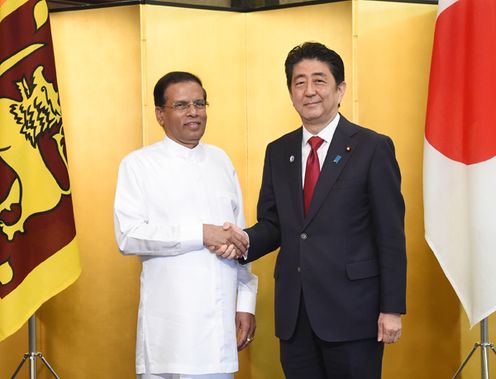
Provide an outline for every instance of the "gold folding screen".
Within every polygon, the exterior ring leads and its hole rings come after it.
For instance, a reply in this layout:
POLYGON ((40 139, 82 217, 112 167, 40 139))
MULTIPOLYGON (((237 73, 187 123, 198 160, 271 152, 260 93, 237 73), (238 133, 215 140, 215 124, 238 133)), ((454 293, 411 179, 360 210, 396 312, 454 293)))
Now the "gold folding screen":
MULTIPOLYGON (((137 5, 55 13, 51 17, 62 106, 67 141, 77 228, 81 247, 83 271, 81 278, 71 287, 45 304, 38 313, 39 327, 38 346, 61 376, 68 379, 101 378, 119 379, 134 378, 134 343, 140 267, 137 258, 120 256, 113 240, 112 206, 118 163, 126 153, 162 138, 163 132, 155 122, 152 93, 153 85, 160 76, 171 70, 192 71, 201 77, 208 92, 210 107, 205 142, 216 144, 229 154, 238 171, 243 189, 248 224, 254 223, 265 147, 268 142, 299 126, 298 116, 292 108, 285 83, 283 63, 287 53, 293 46, 308 40, 321 41, 341 54, 346 64, 347 91, 341 110, 346 117, 393 137, 403 175, 403 187, 407 208, 406 224, 409 261, 408 314, 404 319, 404 334, 400 343, 386 348, 384 379, 446 378, 452 374, 471 341, 457 300, 423 239, 421 164, 426 97, 436 6, 428 5, 356 0, 250 13, 243 13, 148 5, 137 5)), ((273 264, 276 257, 273 253, 253 265, 260 280, 257 307, 257 338, 248 351, 242 352, 239 379, 283 379, 278 360, 278 343, 273 334, 273 264)), ((25 328, 0 344, 0 378, 8 377, 27 348, 27 334, 25 328)), ((38 377, 49 378, 44 369, 38 377)))

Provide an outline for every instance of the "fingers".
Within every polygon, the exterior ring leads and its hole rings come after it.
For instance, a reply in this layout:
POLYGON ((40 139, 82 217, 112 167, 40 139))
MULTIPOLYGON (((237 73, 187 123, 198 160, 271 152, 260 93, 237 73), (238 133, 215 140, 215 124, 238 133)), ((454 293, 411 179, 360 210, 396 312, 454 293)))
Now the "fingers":
POLYGON ((225 244, 218 247, 214 246, 209 246, 209 250, 214 253, 218 256, 222 258, 231 260, 234 259, 238 259, 241 255, 234 245, 229 245, 225 244))
POLYGON ((241 255, 245 254, 248 248, 248 242, 245 236, 240 234, 236 232, 232 232, 228 242, 230 242, 235 245, 236 249, 240 251, 241 255))
POLYGON ((240 329, 238 333, 238 338, 237 345, 238 351, 240 351, 247 347, 248 345, 251 341, 252 340, 251 337, 248 336, 248 330, 246 330, 240 329), (249 340, 248 340, 249 338, 251 339, 249 340))
POLYGON ((244 340, 240 339, 238 339, 238 351, 240 351, 245 348, 251 343, 254 341, 255 335, 255 325, 253 321, 253 326, 249 326, 244 335, 244 340))
POLYGON ((225 259, 236 259, 238 255, 238 252, 235 246, 231 244, 231 245, 228 246, 225 252, 221 255, 219 256, 225 259))
POLYGON ((229 246, 227 245, 222 245, 218 247, 216 246, 210 246, 208 247, 210 251, 214 252, 216 255, 221 256, 226 252, 229 246))
POLYGON ((207 224, 203 224, 203 244, 208 247, 214 246, 219 247, 223 245, 227 245, 231 244, 240 245, 236 248, 243 248, 243 244, 238 242, 240 239, 236 234, 235 236, 233 230, 224 230, 222 226, 207 224), (234 241, 230 241, 233 239, 234 241))
POLYGON ((391 344, 397 342, 401 336, 401 332, 387 332, 383 334, 382 341, 383 342, 386 344, 391 344))
POLYGON ((391 332, 387 333, 385 339, 384 337, 384 342, 388 344, 391 344, 396 342, 400 339, 401 335, 401 331, 393 331, 395 332, 391 332))
POLYGON ((251 325, 248 333, 247 342, 250 343, 254 340, 255 336, 256 327, 255 318, 253 318, 253 321, 251 325))
POLYGON ((383 341, 383 326, 381 320, 379 320, 378 323, 378 332, 377 341, 379 342, 383 341))
POLYGON ((239 248, 243 254, 246 254, 249 248, 249 239, 247 233, 240 229, 236 227, 237 228, 232 230, 234 230, 233 239, 237 240, 238 241, 240 246, 237 246, 238 250, 239 248))
POLYGON ((387 344, 389 344, 397 342, 401 336, 402 328, 401 322, 401 318, 399 314, 383 313, 379 314, 378 327, 378 341, 381 341, 387 344))
POLYGON ((248 247, 248 239, 245 232, 232 223, 226 222, 222 227, 214 225, 206 224, 203 225, 203 233, 204 245, 207 247, 218 256, 227 259, 238 259, 246 254, 248 247))
POLYGON ((255 332, 255 316, 252 314, 244 312, 237 312, 236 315, 237 340, 237 346, 239 352, 245 348, 253 341, 255 332))
POLYGON ((246 234, 242 229, 235 225, 229 222, 225 222, 223 225, 223 230, 226 231, 230 231, 230 242, 234 243, 239 250, 246 250, 248 247, 248 240, 246 234))

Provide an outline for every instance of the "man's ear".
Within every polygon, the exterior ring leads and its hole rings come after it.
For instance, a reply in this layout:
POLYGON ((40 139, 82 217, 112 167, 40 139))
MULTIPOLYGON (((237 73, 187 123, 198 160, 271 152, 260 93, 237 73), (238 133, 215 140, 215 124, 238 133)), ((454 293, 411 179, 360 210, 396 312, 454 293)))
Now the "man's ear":
POLYGON ((338 86, 338 91, 340 91, 340 96, 341 96, 340 100, 341 102, 342 98, 344 95, 346 91, 346 86, 347 86, 345 81, 341 82, 338 86))
POLYGON ((338 107, 340 107, 342 100, 346 91, 346 82, 344 81, 337 85, 338 99, 338 107))
POLYGON ((163 117, 163 109, 160 107, 156 106, 155 108, 155 112, 156 118, 161 127, 164 128, 165 126, 164 120, 163 117))

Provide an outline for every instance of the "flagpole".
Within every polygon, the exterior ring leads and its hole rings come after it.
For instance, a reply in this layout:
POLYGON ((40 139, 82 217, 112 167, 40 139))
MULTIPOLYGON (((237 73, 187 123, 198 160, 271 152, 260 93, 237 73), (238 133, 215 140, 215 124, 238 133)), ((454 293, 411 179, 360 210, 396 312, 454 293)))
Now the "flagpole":
POLYGON ((37 372, 36 367, 36 359, 39 358, 48 369, 51 373, 56 379, 60 379, 59 377, 45 358, 41 352, 36 352, 36 316, 32 315, 28 321, 28 329, 29 349, 29 353, 24 354, 23 358, 10 379, 14 379, 17 375, 25 362, 29 359, 29 372, 30 374, 29 379, 36 379, 37 372))
POLYGON ((29 318, 28 323, 28 336, 29 340, 28 344, 29 348, 29 365, 30 379, 36 379, 36 356, 34 355, 36 351, 36 319, 34 315, 29 318))
POLYGON ((460 366, 453 377, 453 379, 458 378, 463 369, 470 359, 479 346, 481 349, 481 379, 489 379, 489 371, 488 352, 490 348, 496 355, 496 350, 493 344, 488 342, 488 319, 484 318, 480 323, 481 337, 481 342, 475 343, 473 348, 465 359, 460 366))
POLYGON ((488 334, 487 317, 480 322, 482 347, 481 350, 481 379, 489 379, 488 346, 493 346, 488 344, 488 334))

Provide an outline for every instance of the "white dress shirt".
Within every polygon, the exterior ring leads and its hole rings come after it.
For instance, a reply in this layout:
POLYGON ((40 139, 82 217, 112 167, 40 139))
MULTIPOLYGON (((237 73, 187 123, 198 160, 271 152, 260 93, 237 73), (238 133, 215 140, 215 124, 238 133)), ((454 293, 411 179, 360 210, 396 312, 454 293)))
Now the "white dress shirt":
POLYGON ((244 228, 245 223, 240 186, 233 166, 226 154, 215 146, 200 144, 191 150, 165 137, 164 140, 131 153, 122 160, 119 171, 114 207, 116 240, 123 255, 139 255, 142 261, 141 285, 136 352, 136 370, 139 375, 145 371, 145 351, 149 361, 151 373, 168 373, 199 374, 236 372, 238 368, 235 322, 235 311, 254 313, 257 284, 257 279, 247 266, 218 257, 203 246, 203 224, 221 225, 227 220, 244 228))
POLYGON ((308 142, 309 139, 314 136, 317 136, 323 139, 324 141, 317 151, 317 154, 319 159, 320 169, 321 169, 327 154, 333 136, 337 126, 339 122, 340 116, 338 112, 334 119, 323 129, 316 135, 312 134, 303 126, 302 151, 302 186, 304 186, 305 175, 306 171, 306 166, 307 160, 311 150, 310 144, 308 142))

